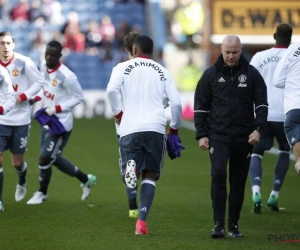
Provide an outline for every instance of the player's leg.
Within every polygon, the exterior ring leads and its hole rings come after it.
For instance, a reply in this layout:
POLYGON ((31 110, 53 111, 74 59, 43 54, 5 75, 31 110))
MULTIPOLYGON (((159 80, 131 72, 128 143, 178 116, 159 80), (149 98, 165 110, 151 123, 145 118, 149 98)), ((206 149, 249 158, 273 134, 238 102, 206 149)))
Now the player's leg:
MULTIPOLYGON (((125 189, 128 201, 129 211, 129 217, 132 218, 137 218, 138 216, 137 196, 138 185, 137 183, 136 187, 132 188, 125 187, 125 189)), ((120 148, 120 137, 117 133, 117 139, 119 147, 119 166, 121 174, 122 174, 122 164, 120 148)))
POLYGON ((211 140, 210 143, 209 153, 211 164, 211 196, 213 211, 213 218, 215 227, 210 236, 215 239, 219 238, 223 238, 225 235, 224 227, 225 229, 225 218, 227 195, 227 189, 226 185, 227 173, 227 164, 229 159, 230 151, 230 144, 211 140))
POLYGON ((63 140, 58 136, 54 136, 49 133, 45 128, 41 127, 41 134, 40 139, 41 137, 40 145, 41 147, 39 159, 39 167, 40 171, 39 176, 39 187, 38 191, 34 193, 33 197, 26 204, 39 204, 43 203, 43 201, 47 200, 48 195, 47 194, 49 184, 51 179, 52 171, 51 165, 55 161, 57 153, 58 155, 59 148, 63 140))
MULTIPOLYGON (((2 164, 3 160, 3 152, 0 152, 0 211, 4 211, 4 206, 2 196, 3 192, 3 189, 4 177, 2 164)), ((0 145, 1 143, 1 137, 0 139, 0 145)))
POLYGON ((295 169, 298 175, 300 175, 300 109, 293 109, 295 110, 291 110, 286 114, 286 118, 284 124, 284 131, 286 135, 287 140, 290 146, 293 150, 293 151, 295 158, 295 169))
POLYGON ((281 188, 290 164, 290 146, 286 138, 286 136, 284 132, 284 126, 283 122, 273 122, 272 124, 274 133, 278 143, 279 147, 278 155, 274 170, 274 173, 273 188, 270 194, 270 196, 267 203, 268 207, 275 211, 279 211, 278 204, 278 202, 279 192, 281 188))
POLYGON ((4 211, 4 206, 2 196, 3 192, 3 188, 4 178, 3 168, 2 164, 3 164, 4 151, 6 151, 9 147, 10 140, 9 139, 11 135, 13 130, 12 127, 3 125, 0 125, 0 211, 4 211))
POLYGON ((266 127, 262 134, 261 135, 259 143, 255 145, 252 151, 251 159, 250 163, 249 172, 252 189, 252 199, 253 207, 252 212, 257 214, 261 213, 262 203, 260 188, 261 188, 262 172, 263 174, 262 162, 264 154, 264 151, 271 149, 273 145, 274 136, 270 122, 268 122, 266 127))
MULTIPOLYGON (((81 198, 81 200, 86 200, 90 194, 94 185, 95 185, 97 180, 96 176, 95 176, 91 174, 86 174, 83 172, 66 158, 59 154, 59 155, 56 156, 56 160, 52 164, 57 167, 60 171, 72 177, 76 177, 81 183, 80 187, 82 188, 83 192, 81 198)), ((61 151, 66 144, 66 140, 61 147, 61 151)))
POLYGON ((96 176, 95 176, 91 174, 87 174, 83 172, 69 160, 61 155, 68 142, 69 138, 71 134, 71 130, 69 133, 65 134, 62 136, 60 136, 61 143, 59 144, 59 148, 58 152, 55 157, 56 157, 55 162, 54 160, 53 165, 57 167, 57 169, 66 174, 72 177, 76 178, 81 182, 80 187, 81 187, 83 192, 81 198, 81 200, 86 200, 90 194, 94 185, 95 185, 97 180, 96 176))
POLYGON ((136 161, 140 164, 145 164, 145 168, 142 170, 141 177, 141 185, 139 207, 139 214, 138 219, 136 223, 136 234, 148 234, 147 222, 147 218, 151 209, 155 194, 155 181, 159 179, 162 169, 162 165, 164 154, 165 148, 165 144, 164 135, 154 132, 144 132, 140 134, 144 137, 139 140, 143 142, 144 155, 142 157, 142 162, 136 161))
POLYGON ((27 149, 28 142, 29 126, 30 125, 21 125, 23 126, 19 126, 13 127, 13 131, 12 135, 10 139, 10 143, 9 148, 10 148, 12 164, 18 176, 18 182, 16 187, 15 198, 16 201, 22 201, 25 196, 27 192, 26 185, 27 164, 24 160, 24 155, 27 149))
POLYGON ((228 235, 231 237, 242 237, 243 235, 239 232, 238 227, 238 223, 244 199, 245 187, 248 174, 251 157, 251 154, 253 147, 247 142, 243 143, 231 143, 229 166, 229 180, 230 190, 228 200, 229 205, 228 222, 228 235))

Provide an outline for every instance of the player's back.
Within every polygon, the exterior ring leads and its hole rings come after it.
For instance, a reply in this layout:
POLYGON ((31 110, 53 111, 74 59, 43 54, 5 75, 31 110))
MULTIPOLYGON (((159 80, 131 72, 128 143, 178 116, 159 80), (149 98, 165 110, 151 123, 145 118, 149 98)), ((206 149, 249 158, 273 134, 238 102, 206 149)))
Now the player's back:
POLYGON ((258 70, 263 77, 267 86, 268 100, 269 107, 268 114, 268 121, 284 121, 285 117, 283 108, 284 90, 274 87, 273 77, 276 70, 278 64, 282 56, 286 50, 286 48, 276 46, 269 49, 256 53, 253 57, 250 63, 258 70))
POLYGON ((123 103, 125 112, 122 118, 121 133, 123 135, 134 132, 143 131, 154 131, 162 133, 165 133, 165 128, 166 120, 162 101, 166 87, 171 78, 167 70, 161 65, 150 59, 138 57, 129 61, 123 65, 124 75, 123 90, 124 94, 123 99, 123 103))

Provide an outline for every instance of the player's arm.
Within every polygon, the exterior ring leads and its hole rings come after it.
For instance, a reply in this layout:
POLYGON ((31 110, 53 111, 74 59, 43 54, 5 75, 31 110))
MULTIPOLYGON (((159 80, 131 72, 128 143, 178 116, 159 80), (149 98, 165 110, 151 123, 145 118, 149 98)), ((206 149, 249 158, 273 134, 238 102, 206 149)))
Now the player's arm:
POLYGON ((290 54, 291 52, 289 48, 284 52, 284 53, 279 62, 274 73, 273 82, 274 86, 278 88, 285 88, 286 77, 287 75, 288 67, 290 60, 290 54))
POLYGON ((168 133, 172 133, 177 134, 181 123, 182 106, 181 99, 178 92, 176 85, 171 75, 170 74, 166 74, 165 89, 165 94, 168 99, 169 99, 169 103, 171 112, 171 116, 170 127, 168 133))
POLYGON ((43 78, 42 74, 37 68, 34 63, 31 59, 26 60, 25 70, 25 74, 29 80, 30 84, 31 84, 30 88, 16 97, 17 103, 19 103, 27 100, 30 99, 30 104, 32 104, 41 99, 35 95, 42 89, 46 82, 47 81, 43 78))
POLYGON ((116 120, 116 124, 118 124, 119 125, 123 114, 122 107, 119 95, 121 87, 123 83, 123 73, 118 67, 114 67, 111 75, 110 80, 107 86, 106 91, 107 96, 109 104, 110 104, 111 108, 116 120))
POLYGON ((7 70, 1 70, 2 86, 3 95, 6 101, 5 102, 1 107, 0 105, 0 114, 3 115, 9 112, 14 107, 16 102, 15 97, 15 93, 13 89, 11 80, 7 70))
POLYGON ((70 96, 66 98, 60 103, 57 104, 53 107, 47 107, 45 111, 51 116, 55 113, 68 112, 72 110, 75 106, 81 103, 84 99, 82 89, 78 80, 75 74, 68 76, 65 80, 63 84, 64 88, 69 92, 70 96))
MULTIPOLYGON (((214 80, 210 77, 215 74, 213 73, 215 72, 206 69, 198 82, 195 92, 194 97, 194 122, 196 130, 196 134, 195 138, 198 140, 205 137, 208 137, 207 123, 210 110, 211 96, 211 90, 210 83, 214 80)), ((206 145, 205 142, 204 145, 206 145)))

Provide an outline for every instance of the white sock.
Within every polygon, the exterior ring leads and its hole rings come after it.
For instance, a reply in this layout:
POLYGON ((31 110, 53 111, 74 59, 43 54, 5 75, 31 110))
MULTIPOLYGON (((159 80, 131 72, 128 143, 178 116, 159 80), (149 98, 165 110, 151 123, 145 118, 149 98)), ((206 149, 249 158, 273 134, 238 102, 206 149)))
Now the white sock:
POLYGON ((252 188, 253 195, 255 195, 255 193, 258 193, 260 196, 260 186, 256 185, 253 185, 252 188))
POLYGON ((277 191, 272 190, 271 194, 269 195, 273 195, 277 197, 279 196, 279 192, 277 191))

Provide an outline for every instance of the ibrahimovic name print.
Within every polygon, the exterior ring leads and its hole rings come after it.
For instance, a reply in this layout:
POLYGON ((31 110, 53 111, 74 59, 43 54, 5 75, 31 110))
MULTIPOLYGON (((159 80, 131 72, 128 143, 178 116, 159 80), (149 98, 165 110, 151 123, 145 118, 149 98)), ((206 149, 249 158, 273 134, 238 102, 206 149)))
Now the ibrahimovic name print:
POLYGON ((141 62, 135 62, 129 65, 128 66, 125 70, 124 74, 129 75, 132 70, 137 67, 151 67, 159 74, 160 78, 161 81, 165 81, 167 80, 164 75, 164 73, 161 68, 157 65, 153 63, 147 62, 143 62, 139 61, 141 62))

